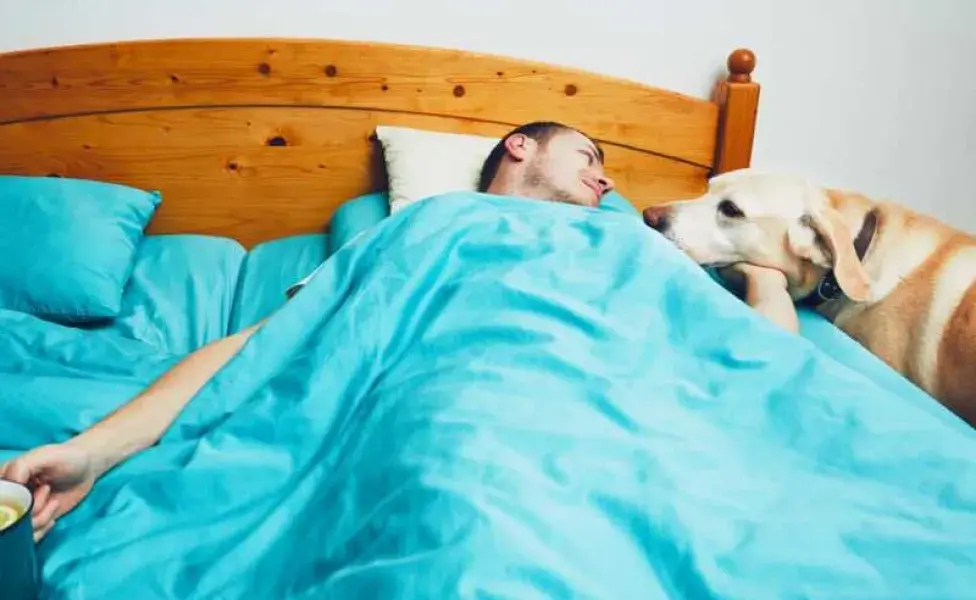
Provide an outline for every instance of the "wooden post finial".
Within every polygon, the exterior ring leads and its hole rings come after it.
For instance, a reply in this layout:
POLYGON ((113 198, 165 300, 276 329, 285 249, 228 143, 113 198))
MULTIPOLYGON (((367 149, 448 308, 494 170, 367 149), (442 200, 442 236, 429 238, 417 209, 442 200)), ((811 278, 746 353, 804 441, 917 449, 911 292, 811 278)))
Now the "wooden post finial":
POLYGON ((728 74, 726 78, 719 78, 713 91, 713 101, 719 106, 718 141, 712 171, 713 175, 723 173, 750 166, 754 139, 760 89, 760 85, 752 80, 751 75, 756 65, 755 53, 746 48, 737 48, 729 54, 727 62, 728 74))
POLYGON ((747 83, 751 82, 751 74, 755 68, 756 64, 755 54, 750 50, 746 48, 739 48, 730 53, 727 62, 729 72, 728 81, 736 83, 747 83))

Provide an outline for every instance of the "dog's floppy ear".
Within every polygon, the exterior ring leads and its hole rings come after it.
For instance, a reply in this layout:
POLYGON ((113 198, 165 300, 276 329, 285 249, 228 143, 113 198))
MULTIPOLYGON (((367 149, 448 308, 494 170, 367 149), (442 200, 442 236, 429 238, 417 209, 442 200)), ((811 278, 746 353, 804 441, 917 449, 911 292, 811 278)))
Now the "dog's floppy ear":
POLYGON ((856 252, 852 232, 839 213, 831 207, 823 207, 801 217, 801 223, 809 227, 817 235, 806 244, 796 244, 796 234, 792 230, 790 237, 796 252, 800 255, 823 267, 832 268, 836 279, 843 292, 853 301, 862 302, 869 300, 871 295, 871 287, 870 280, 856 252))

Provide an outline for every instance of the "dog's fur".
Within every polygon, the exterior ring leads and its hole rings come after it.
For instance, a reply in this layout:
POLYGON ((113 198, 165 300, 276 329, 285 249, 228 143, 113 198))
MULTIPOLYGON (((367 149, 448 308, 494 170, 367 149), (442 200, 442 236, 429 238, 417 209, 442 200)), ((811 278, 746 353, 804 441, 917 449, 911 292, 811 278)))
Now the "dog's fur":
POLYGON ((788 292, 796 303, 817 297, 820 283, 832 271, 842 295, 817 302, 816 309, 858 342, 969 423, 976 427, 976 238, 930 217, 889 202, 875 201, 858 194, 825 189, 803 179, 780 174, 764 174, 746 168, 713 178, 706 193, 698 198, 645 209, 644 221, 662 233, 699 264, 719 267, 746 262, 779 270, 786 275, 788 292), (862 236, 867 250, 860 259, 853 245, 872 210, 876 219, 873 237, 862 236))

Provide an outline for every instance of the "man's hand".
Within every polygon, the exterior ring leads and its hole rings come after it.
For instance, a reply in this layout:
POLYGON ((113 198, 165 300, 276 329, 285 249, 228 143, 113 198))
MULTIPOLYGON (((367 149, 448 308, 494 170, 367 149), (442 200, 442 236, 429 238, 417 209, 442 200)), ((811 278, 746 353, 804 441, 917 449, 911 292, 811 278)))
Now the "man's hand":
POLYGON ((90 491, 95 480, 95 472, 92 458, 86 450, 70 443, 42 446, 18 457, 0 467, 0 477, 32 487, 34 502, 32 518, 35 542, 40 541, 51 529, 59 517, 76 507, 90 491))
POLYGON ((744 297, 745 302, 765 317, 787 330, 795 333, 799 332, 799 321, 793 301, 788 291, 788 282, 786 276, 779 270, 743 263, 739 263, 719 270, 719 275, 728 282, 739 295, 744 297))

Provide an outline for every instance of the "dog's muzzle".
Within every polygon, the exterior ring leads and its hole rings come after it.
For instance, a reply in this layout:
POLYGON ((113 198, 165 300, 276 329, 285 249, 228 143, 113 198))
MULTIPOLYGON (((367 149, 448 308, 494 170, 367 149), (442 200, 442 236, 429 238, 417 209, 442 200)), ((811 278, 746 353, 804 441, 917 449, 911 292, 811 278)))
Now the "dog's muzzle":
POLYGON ((669 228, 669 210, 664 207, 652 206, 643 210, 643 219, 645 224, 663 234, 669 228))

